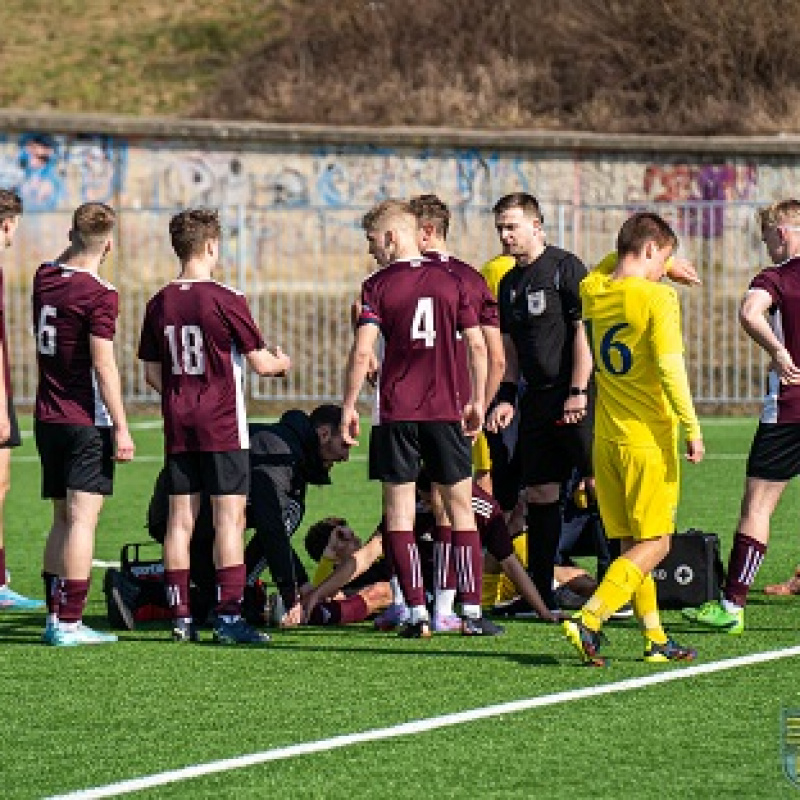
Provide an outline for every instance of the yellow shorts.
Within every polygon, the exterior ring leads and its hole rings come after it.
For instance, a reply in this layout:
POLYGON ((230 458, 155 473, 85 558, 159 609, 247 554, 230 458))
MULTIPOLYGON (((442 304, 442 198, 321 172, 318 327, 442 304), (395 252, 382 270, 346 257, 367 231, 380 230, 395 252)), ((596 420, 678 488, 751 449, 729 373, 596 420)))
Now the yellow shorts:
POLYGON ((679 492, 679 466, 676 440, 662 446, 630 446, 595 437, 593 459, 598 507, 608 538, 631 538, 639 540, 655 538, 674 532, 679 492))
POLYGON ((480 432, 472 446, 472 464, 474 472, 489 472, 491 468, 491 462, 488 444, 484 433, 480 432))

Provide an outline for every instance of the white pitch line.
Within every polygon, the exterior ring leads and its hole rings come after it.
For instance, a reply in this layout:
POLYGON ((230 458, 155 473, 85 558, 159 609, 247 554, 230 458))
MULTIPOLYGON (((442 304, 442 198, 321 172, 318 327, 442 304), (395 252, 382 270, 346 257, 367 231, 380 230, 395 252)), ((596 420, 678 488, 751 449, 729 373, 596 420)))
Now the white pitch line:
POLYGON ((272 749, 262 752, 195 765, 51 797, 47 800, 87 800, 117 796, 204 776, 314 753, 334 750, 352 745, 416 734, 451 726, 587 698, 622 692, 781 659, 800 656, 800 645, 783 649, 751 654, 715 662, 661 672, 648 676, 628 679, 613 683, 572 690, 423 719, 382 728, 272 749))

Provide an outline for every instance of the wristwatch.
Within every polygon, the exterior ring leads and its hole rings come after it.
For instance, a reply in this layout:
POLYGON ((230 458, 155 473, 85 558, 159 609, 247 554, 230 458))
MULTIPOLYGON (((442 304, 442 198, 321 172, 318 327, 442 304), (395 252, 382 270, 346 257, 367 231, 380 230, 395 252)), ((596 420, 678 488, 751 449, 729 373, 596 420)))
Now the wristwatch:
POLYGON ((588 388, 581 388, 573 386, 569 390, 569 395, 572 396, 588 395, 588 388))

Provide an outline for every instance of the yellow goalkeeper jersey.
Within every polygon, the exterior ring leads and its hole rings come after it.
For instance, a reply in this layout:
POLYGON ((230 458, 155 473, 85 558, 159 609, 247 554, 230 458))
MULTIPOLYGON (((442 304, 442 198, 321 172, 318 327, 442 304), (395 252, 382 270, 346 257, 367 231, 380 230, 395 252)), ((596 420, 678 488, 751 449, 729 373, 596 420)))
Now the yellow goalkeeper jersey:
POLYGON ((515 266, 516 261, 513 256, 503 255, 498 255, 487 262, 481 269, 481 273, 486 281, 493 296, 497 297, 499 282, 510 269, 515 266))
MULTIPOLYGON (((595 435, 607 440, 633 445, 662 445, 675 437, 677 418, 664 387, 665 357, 678 356, 682 360, 683 346, 678 298, 674 289, 666 285, 635 277, 614 279, 606 272, 610 264, 600 264, 580 284, 582 312, 594 360, 597 395, 595 435)), ((681 421, 689 429, 697 428, 697 422, 689 397, 688 412, 681 421)))

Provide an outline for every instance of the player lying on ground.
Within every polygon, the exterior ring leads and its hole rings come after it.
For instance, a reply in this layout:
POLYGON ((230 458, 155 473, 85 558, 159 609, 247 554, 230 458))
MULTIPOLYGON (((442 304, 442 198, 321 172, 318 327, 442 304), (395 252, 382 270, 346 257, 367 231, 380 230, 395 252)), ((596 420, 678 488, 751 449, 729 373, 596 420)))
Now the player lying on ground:
MULTIPOLYGON (((559 618, 547 609, 514 552, 512 541, 501 509, 494 499, 473 482, 473 500, 482 544, 500 564, 503 570, 518 588, 520 593, 542 619, 556 623, 559 618)), ((369 541, 340 564, 333 573, 306 597, 301 609, 292 609, 284 619, 284 625, 294 625, 312 621, 311 616, 316 605, 328 603, 344 587, 364 573, 383 557, 383 522, 369 541)), ((435 520, 429 510, 424 510, 417 515, 415 534, 418 541, 430 536, 435 520)), ((396 624, 402 623, 409 612, 404 607, 398 610, 396 624)), ((475 636, 474 627, 470 627, 461 630, 475 636)), ((487 630, 476 635, 485 635, 498 632, 490 630, 487 625, 487 630)), ((429 499, 429 495, 421 494, 423 499, 429 499)))

